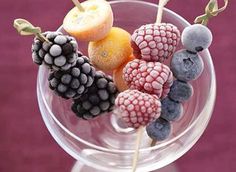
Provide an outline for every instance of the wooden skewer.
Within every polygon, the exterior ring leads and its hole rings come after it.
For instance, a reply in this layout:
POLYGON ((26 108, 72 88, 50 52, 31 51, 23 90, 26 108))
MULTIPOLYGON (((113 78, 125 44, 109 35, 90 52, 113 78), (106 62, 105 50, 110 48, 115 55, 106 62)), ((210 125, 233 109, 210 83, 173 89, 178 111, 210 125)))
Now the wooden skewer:
POLYGON ((78 11, 85 12, 85 10, 82 6, 80 2, 77 0, 73 0, 71 1, 75 4, 74 5, 80 10, 78 11))
POLYGON ((151 142, 150 146, 152 147, 156 145, 157 141, 153 139, 151 142))
POLYGON ((141 140, 143 133, 144 130, 144 126, 141 126, 138 130, 136 143, 135 152, 133 157, 132 172, 135 172, 136 171, 137 165, 139 154, 139 147, 140 149, 141 140))
POLYGON ((162 19, 164 7, 168 2, 170 0, 159 0, 159 5, 157 14, 156 23, 159 24, 160 24, 162 19))

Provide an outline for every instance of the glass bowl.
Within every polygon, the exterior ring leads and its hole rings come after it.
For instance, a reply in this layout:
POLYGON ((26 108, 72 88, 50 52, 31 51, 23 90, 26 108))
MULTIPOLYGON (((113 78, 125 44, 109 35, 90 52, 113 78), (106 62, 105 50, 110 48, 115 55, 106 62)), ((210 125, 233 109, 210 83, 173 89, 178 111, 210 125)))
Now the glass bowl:
MULTIPOLYGON (((112 112, 101 116, 95 119, 87 121, 77 118, 75 114, 70 109, 72 102, 58 97, 49 88, 47 79, 49 71, 46 67, 41 66, 38 73, 37 86, 37 93, 40 110, 44 121, 49 131, 58 144, 70 155, 80 162, 88 166, 86 171, 88 172, 88 168, 93 168, 93 171, 120 172, 130 172, 132 163, 137 133, 133 129, 127 128, 120 121, 112 112)), ((188 151, 197 141, 204 131, 210 119, 214 105, 216 93, 216 84, 214 68, 209 51, 205 50, 201 54, 205 67, 201 77, 191 83, 194 89, 194 94, 190 101, 184 103, 184 115, 181 120, 172 123, 173 129, 171 136, 166 140, 162 142, 158 142, 155 147, 150 147, 150 140, 146 133, 144 135, 142 139, 138 164, 137 168, 137 172, 145 172, 159 169, 171 163, 188 151)), ((140 1, 124 0, 110 2, 114 13, 114 26, 123 28, 131 33, 137 28, 144 24, 152 23, 156 20, 157 5, 140 1)), ((167 22, 172 23, 178 27, 181 31, 189 24, 185 19, 172 11, 165 9, 163 16, 163 22, 167 22)), ((87 42, 79 42, 79 48, 85 54, 87 54, 87 42)), ((61 26, 58 31, 64 32, 61 26)), ((183 48, 179 45, 178 49, 183 48)), ((169 60, 165 63, 169 64, 169 60)))

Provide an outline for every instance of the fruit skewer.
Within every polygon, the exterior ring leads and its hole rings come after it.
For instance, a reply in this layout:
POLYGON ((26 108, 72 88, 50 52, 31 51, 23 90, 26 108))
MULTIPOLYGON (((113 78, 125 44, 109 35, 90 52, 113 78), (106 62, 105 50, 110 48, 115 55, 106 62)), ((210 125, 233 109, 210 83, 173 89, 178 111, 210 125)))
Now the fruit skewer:
MULTIPOLYGON (((142 135, 144 131, 144 126, 140 126, 138 129, 137 133, 137 137, 135 151, 133 159, 132 168, 132 172, 135 172, 137 167, 138 158, 139 156, 139 152, 141 141, 142 135)), ((159 0, 159 7, 161 8, 158 8, 156 23, 159 24, 161 23, 164 7, 167 3, 170 0, 159 0)))
MULTIPOLYGON (((201 58, 197 53, 209 47, 212 41, 212 35, 210 30, 206 26, 210 18, 225 10, 228 4, 228 0, 225 0, 225 5, 220 9, 218 9, 218 4, 216 0, 210 0, 205 9, 205 14, 200 16, 195 19, 195 23, 202 23, 192 25, 185 28, 182 34, 182 43, 185 49, 183 49, 175 53, 172 59, 171 64, 171 69, 173 73, 177 80, 175 80, 171 88, 167 98, 162 100, 162 108, 161 117, 169 121, 174 121, 179 118, 183 114, 181 102, 182 103, 190 99, 193 94, 193 89, 191 85, 188 81, 196 80, 201 74, 203 70, 204 66, 203 62, 201 58)), ((156 145, 156 140, 163 140, 164 137, 157 131, 159 130, 154 128, 154 123, 150 123, 147 127, 147 132, 150 137, 153 138, 151 145, 152 146, 156 145), (154 130, 156 132, 150 132, 154 130)), ((163 130, 167 133, 169 129, 164 125, 162 125, 163 130)))
POLYGON ((164 6, 170 1, 168 0, 159 0, 158 11, 157 10, 158 13, 157 14, 156 23, 159 24, 161 23, 164 9, 164 6))

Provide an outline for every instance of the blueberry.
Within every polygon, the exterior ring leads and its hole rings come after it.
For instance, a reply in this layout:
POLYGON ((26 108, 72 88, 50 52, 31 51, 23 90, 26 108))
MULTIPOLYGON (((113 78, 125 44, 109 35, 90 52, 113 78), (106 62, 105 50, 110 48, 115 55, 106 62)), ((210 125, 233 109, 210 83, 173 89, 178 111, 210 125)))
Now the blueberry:
POLYGON ((171 130, 171 127, 170 122, 160 117, 161 118, 159 118, 152 122, 147 125, 146 130, 149 137, 155 140, 161 141, 166 139, 170 134, 171 130))
POLYGON ((175 80, 172 85, 170 89, 169 96, 172 100, 179 102, 183 102, 188 100, 193 94, 193 89, 192 85, 188 83, 183 81, 175 80))
POLYGON ((199 24, 195 24, 187 27, 183 30, 181 40, 184 47, 188 50, 192 52, 199 52, 203 50, 208 48, 211 45, 212 41, 212 37, 213 37, 211 32, 206 26, 199 24))
POLYGON ((180 118, 183 113, 183 107, 181 103, 177 102, 176 102, 172 100, 168 97, 167 97, 161 101, 162 105, 161 112, 161 117, 169 121, 174 121, 180 118))
POLYGON ((173 57, 170 66, 171 69, 174 75, 178 80, 185 81, 189 81, 197 79, 201 74, 204 68, 204 64, 201 58, 198 54, 192 53, 191 53, 188 51, 183 49, 178 51, 173 55, 173 57))

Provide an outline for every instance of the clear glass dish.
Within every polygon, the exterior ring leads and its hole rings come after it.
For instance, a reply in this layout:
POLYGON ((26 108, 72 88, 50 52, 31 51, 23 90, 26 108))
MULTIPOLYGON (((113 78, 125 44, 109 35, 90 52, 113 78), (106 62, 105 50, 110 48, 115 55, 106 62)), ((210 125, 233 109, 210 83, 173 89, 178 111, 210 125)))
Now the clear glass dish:
MULTIPOLYGON (((136 136, 136 132, 129 128, 125 128, 119 120, 111 113, 107 114, 95 119, 89 121, 85 121, 77 118, 70 108, 72 102, 60 98, 53 93, 49 88, 47 79, 49 71, 45 67, 41 66, 38 73, 37 88, 38 102, 43 119, 49 131, 58 144, 69 154, 77 160, 88 166, 86 172, 88 172, 90 167, 93 167, 93 171, 118 172, 130 172, 131 168, 134 151, 136 136)), ((214 105, 216 93, 216 84, 214 68, 210 54, 208 50, 201 53, 205 68, 200 78, 191 83, 194 89, 194 95, 190 100, 184 104, 184 117, 180 120, 173 123, 173 131, 169 139, 162 142, 158 142, 156 146, 150 147, 150 140, 145 133, 142 141, 138 163, 137 172, 146 172, 159 169, 171 163, 180 157, 190 149, 198 140, 204 131, 210 119, 214 105)), ((114 26, 123 28, 131 33, 137 28, 144 24, 151 23, 155 21, 157 10, 157 5, 150 3, 140 1, 128 0, 110 1, 114 14, 114 26)), ((172 11, 164 9, 163 22, 167 22, 175 24, 181 31, 190 24, 185 19, 172 11)), ((87 52, 87 43, 79 42, 79 48, 85 55, 87 52)), ((60 26, 59 31, 64 32, 60 26)), ((169 64, 169 60, 165 63, 169 64)), ((178 49, 182 48, 179 45, 178 49)))

